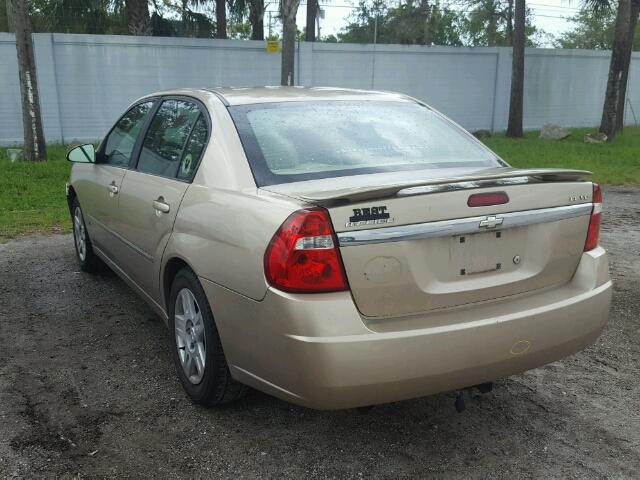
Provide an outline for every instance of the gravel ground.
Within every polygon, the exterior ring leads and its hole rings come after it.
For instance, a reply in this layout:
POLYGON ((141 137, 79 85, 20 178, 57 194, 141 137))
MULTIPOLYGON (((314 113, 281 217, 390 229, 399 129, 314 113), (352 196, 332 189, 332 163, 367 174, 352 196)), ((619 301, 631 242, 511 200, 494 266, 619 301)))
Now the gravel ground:
POLYGON ((640 458, 640 189, 609 189, 602 241, 609 251, 615 291, 610 323, 596 345, 570 358, 524 374, 497 381, 493 393, 472 395, 463 414, 455 413, 452 393, 376 407, 370 411, 317 412, 291 405, 253 390, 238 404, 208 411, 190 404, 176 380, 168 348, 168 335, 161 320, 115 276, 94 277, 78 272, 70 236, 27 237, 0 246, 0 478, 172 477, 393 478, 420 476, 475 478, 638 478, 640 458))

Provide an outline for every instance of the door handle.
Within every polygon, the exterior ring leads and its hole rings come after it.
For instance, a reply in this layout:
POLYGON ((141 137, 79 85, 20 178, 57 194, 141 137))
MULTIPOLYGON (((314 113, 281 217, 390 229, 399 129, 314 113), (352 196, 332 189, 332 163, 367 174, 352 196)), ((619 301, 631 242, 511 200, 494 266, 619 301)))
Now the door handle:
POLYGON ((170 205, 165 202, 163 197, 161 195, 158 199, 153 201, 153 207, 156 211, 158 213, 169 213, 170 211, 170 205))
POLYGON ((114 196, 114 195, 118 194, 119 190, 118 186, 115 183, 115 181, 108 186, 108 191, 109 189, 110 196, 114 196))

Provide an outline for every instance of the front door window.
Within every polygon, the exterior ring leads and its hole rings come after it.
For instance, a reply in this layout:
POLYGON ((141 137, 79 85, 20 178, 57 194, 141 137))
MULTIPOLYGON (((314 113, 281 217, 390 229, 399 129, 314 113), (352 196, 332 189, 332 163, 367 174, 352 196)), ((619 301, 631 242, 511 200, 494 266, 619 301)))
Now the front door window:
POLYGON ((126 168, 129 164, 130 158, 135 145, 136 139, 153 105, 153 101, 148 101, 137 105, 130 109, 117 123, 105 141, 105 145, 104 154, 100 163, 126 168))

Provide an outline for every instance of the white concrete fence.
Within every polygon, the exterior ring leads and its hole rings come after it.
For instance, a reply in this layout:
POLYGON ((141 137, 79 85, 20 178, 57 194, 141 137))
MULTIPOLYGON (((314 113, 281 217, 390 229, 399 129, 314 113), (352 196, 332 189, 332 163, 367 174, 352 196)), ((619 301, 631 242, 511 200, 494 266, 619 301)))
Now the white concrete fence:
MULTIPOLYGON (((280 55, 267 53, 263 42, 254 41, 60 34, 34 34, 35 52, 45 135, 48 143, 66 143, 76 140, 94 140, 102 137, 128 104, 138 97, 154 91, 177 87, 190 87, 275 85, 279 83, 280 55)), ((422 46, 299 43, 296 53, 296 85, 331 86, 400 91, 421 99, 450 116, 469 130, 485 129, 499 131, 506 129, 511 71, 511 48, 428 47, 422 46)), ((528 49, 526 53, 524 123, 526 129, 536 129, 549 122, 571 127, 599 125, 611 53, 605 51, 528 49)), ((0 32, 0 144, 22 143, 21 109, 14 35, 0 32)), ((640 53, 634 53, 629 82, 626 123, 632 125, 640 114, 640 53)))

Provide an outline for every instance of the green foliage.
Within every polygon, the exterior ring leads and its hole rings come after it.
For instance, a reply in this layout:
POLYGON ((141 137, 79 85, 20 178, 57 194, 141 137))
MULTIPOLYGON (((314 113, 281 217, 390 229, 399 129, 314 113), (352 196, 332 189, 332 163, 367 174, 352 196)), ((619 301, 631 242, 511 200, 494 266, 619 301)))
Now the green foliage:
MULTIPOLYGON (((374 43, 374 34, 378 43, 464 46, 507 46, 511 44, 510 29, 513 5, 510 0, 469 0, 453 3, 449 0, 400 0, 396 3, 385 0, 359 0, 359 4, 349 17, 347 26, 339 34, 323 37, 322 42, 374 43)), ((30 0, 36 32, 51 32, 103 34, 129 34, 125 15, 125 0, 30 0)), ((152 33, 157 36, 214 37, 216 28, 214 17, 215 3, 211 0, 152 0, 150 4, 152 33)), ((250 0, 227 0, 229 16, 228 38, 243 39, 251 38, 251 29, 248 21, 250 0)), ((598 26, 593 20, 585 17, 582 22, 590 22, 589 27, 560 39, 568 47, 587 45, 592 32, 598 32, 598 26)), ((527 36, 529 46, 539 45, 546 34, 531 23, 528 13, 527 36)), ((611 28, 611 8, 605 27, 607 39, 611 28)), ((298 32, 297 39, 303 42, 304 30, 298 32)), ((280 32, 276 28, 271 37, 277 38, 280 32)), ((0 29, 7 20, 0 16, 0 29)), ((605 3, 611 0, 591 0, 605 3)), ((594 42, 599 46, 605 42, 594 42)), ((0 0, 1 7, 5 0, 0 0)))
MULTIPOLYGON (((376 29, 377 43, 389 43, 460 46, 511 46, 510 26, 513 15, 513 3, 506 0, 469 0, 464 3, 465 9, 451 9, 448 3, 441 4, 439 0, 432 3, 425 0, 404 0, 392 7, 386 0, 360 0, 358 7, 351 15, 350 22, 337 37, 339 42, 372 43, 376 29)), ((531 13, 527 11, 526 33, 528 46, 538 46, 545 38, 545 32, 533 26, 531 13)), ((328 37, 322 41, 334 41, 334 37, 328 37)))
MULTIPOLYGON (((512 46, 513 13, 514 3, 502 0, 470 0, 468 13, 462 17, 460 28, 464 44, 470 46, 512 46)), ((533 25, 531 13, 527 8, 525 32, 527 39, 527 46, 534 47, 541 43, 544 32, 533 25)))
MULTIPOLYGON (((112 34, 125 35, 129 34, 125 16, 125 0, 31 0, 31 11, 35 32, 49 32, 89 34, 112 34)), ((215 35, 215 23, 212 12, 205 8, 214 2, 205 0, 164 0, 153 2, 151 21, 153 36, 175 36, 209 38, 215 35)), ((0 0, 0 13, 4 11, 4 0, 0 0)), ((0 14, 0 32, 5 22, 0 14)))
POLYGON ((109 0, 31 0, 31 11, 35 32, 44 32, 77 33, 96 34, 126 34, 126 29, 124 15, 124 7, 120 3, 109 0))
POLYGON ((462 45, 459 28, 460 18, 459 13, 447 7, 442 7, 438 1, 432 4, 423 1, 406 0, 392 7, 385 0, 360 0, 358 7, 350 16, 350 22, 337 37, 340 42, 361 43, 373 43, 375 34, 377 43, 421 44, 426 45, 462 45))
POLYGON ((65 183, 68 179, 71 164, 65 160, 66 146, 47 146, 49 161, 32 163, 23 161, 11 163, 7 157, 5 149, 0 149, 0 241, 20 234, 35 233, 66 232, 70 231, 70 218, 65 197, 65 183))
POLYGON ((0 0, 0 32, 6 32, 10 31, 9 24, 9 19, 7 10, 6 5, 6 0, 4 2, 0 0))
POLYGON ((327 43, 338 43, 339 40, 338 39, 336 35, 332 34, 331 34, 321 38, 319 41, 327 43))
POLYGON ((640 185, 640 158, 637 153, 640 149, 640 127, 625 127, 623 133, 616 137, 615 142, 602 144, 585 144, 583 138, 586 133, 592 133, 595 129, 573 129, 570 137, 561 141, 540 140, 537 132, 527 132, 523 139, 511 139, 499 134, 482 141, 513 166, 522 168, 537 167, 557 167, 583 169, 594 172, 593 180, 605 184, 625 184, 640 185))
MULTIPOLYGON (((616 12, 610 9, 597 12, 589 8, 583 8, 572 19, 575 25, 573 29, 562 34, 555 43, 558 48, 578 49, 600 49, 609 50, 612 48, 615 26, 615 20, 616 12)), ((640 25, 636 29, 633 45, 633 50, 640 50, 640 25)))
POLYGON ((227 32, 228 38, 233 39, 251 39, 252 28, 251 24, 247 22, 233 20, 227 22, 227 32))
POLYGON ((210 17, 203 13, 195 12, 188 10, 183 13, 182 21, 180 23, 181 30, 179 30, 179 36, 186 37, 209 38, 214 37, 216 28, 215 24, 210 17))

